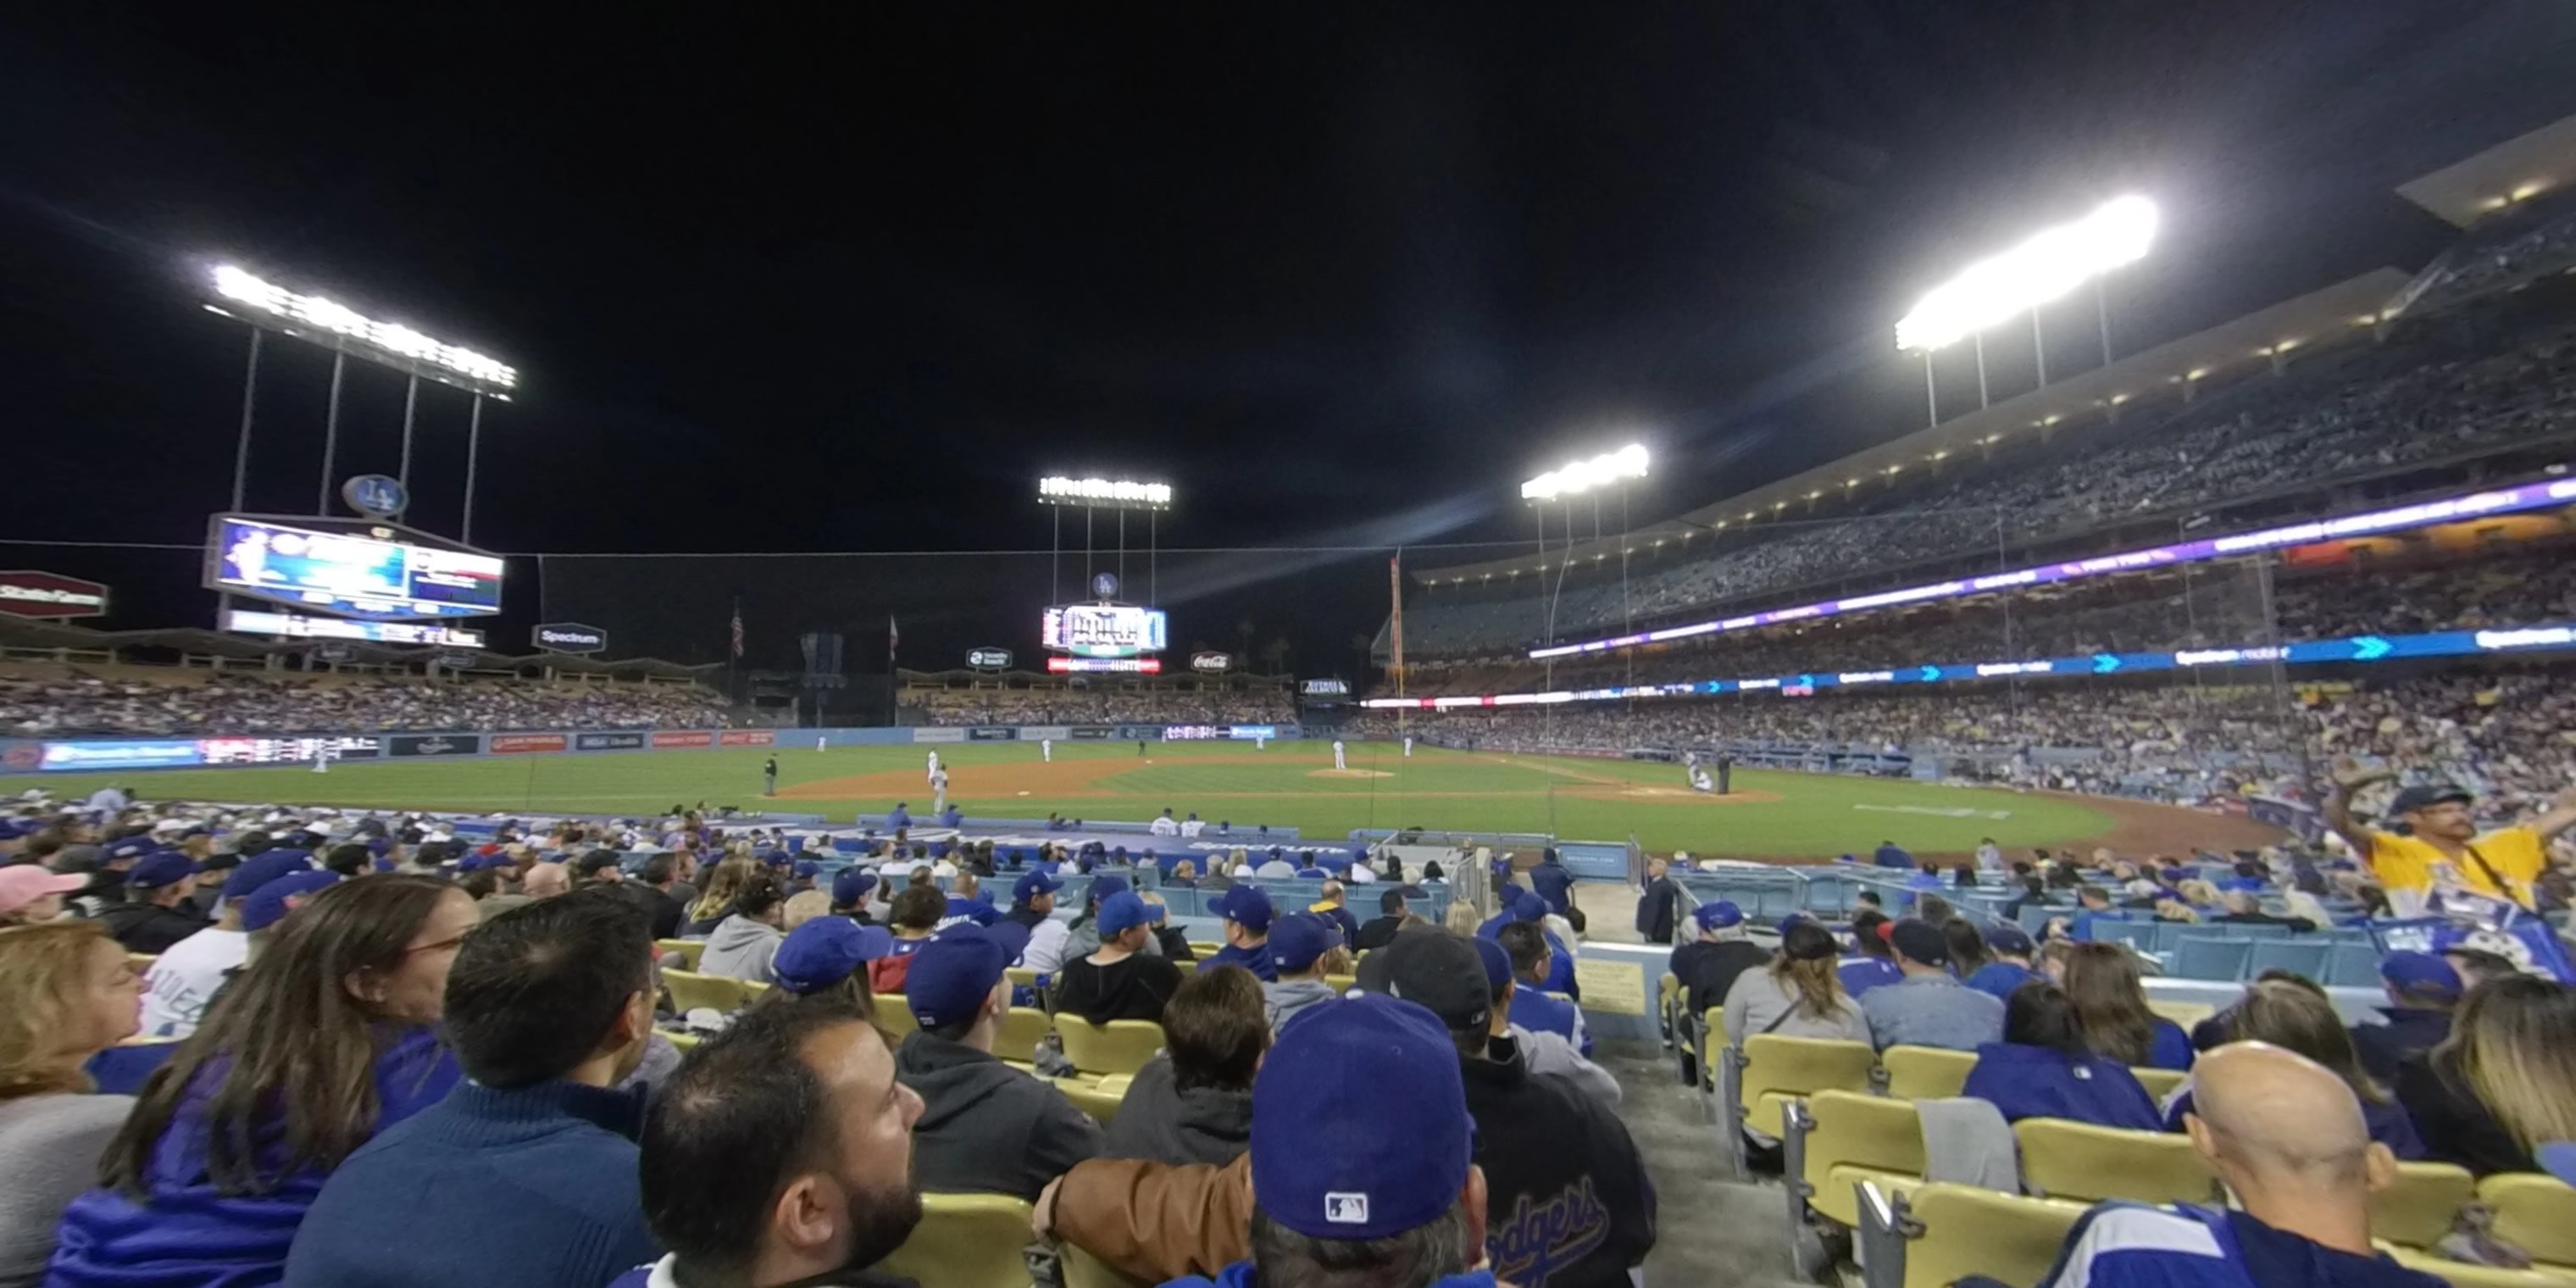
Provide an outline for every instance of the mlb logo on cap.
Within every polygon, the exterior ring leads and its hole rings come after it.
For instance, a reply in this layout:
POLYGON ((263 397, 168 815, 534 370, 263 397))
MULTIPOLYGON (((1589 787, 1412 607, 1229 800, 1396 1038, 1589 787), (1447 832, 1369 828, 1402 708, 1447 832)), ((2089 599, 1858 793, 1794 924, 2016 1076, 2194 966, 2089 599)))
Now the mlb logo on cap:
POLYGON ((1329 1223, 1366 1225, 1369 1219, 1369 1201, 1366 1193, 1334 1192, 1325 1196, 1325 1218, 1329 1223))

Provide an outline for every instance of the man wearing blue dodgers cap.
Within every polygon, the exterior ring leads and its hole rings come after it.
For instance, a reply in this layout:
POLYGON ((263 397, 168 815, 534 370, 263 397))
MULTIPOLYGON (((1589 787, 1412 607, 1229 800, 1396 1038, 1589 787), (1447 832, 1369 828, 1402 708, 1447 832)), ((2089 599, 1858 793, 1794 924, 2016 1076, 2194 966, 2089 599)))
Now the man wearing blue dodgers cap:
POLYGON ((892 954, 892 934, 881 926, 861 926, 845 917, 823 915, 803 924, 784 938, 771 962, 777 987, 797 996, 809 996, 849 984, 851 998, 865 1012, 873 1014, 873 999, 867 988, 866 964, 892 954))
POLYGON ((1056 893, 1063 887, 1062 879, 1043 869, 1033 869, 1021 875, 1013 886, 1013 907, 1002 920, 1024 927, 1029 935, 1019 963, 1041 975, 1052 975, 1064 966, 1070 928, 1053 917, 1056 893))
POLYGON ((1748 939, 1743 911, 1732 901, 1718 900, 1699 904, 1689 918, 1696 928, 1696 939, 1672 950, 1667 968, 1686 988, 1689 1013, 1697 1016, 1723 1004, 1727 991, 1742 972, 1767 966, 1771 954, 1748 939))
POLYGON ((2031 956, 2036 949, 2031 936, 2018 925, 2003 922, 1986 931, 1986 940, 1992 959, 1963 981, 1970 988, 2006 1000, 2023 984, 2038 976, 2032 967, 2031 956))
POLYGON ((130 952, 158 955, 204 929, 210 923, 188 911, 187 898, 194 891, 198 866, 181 852, 164 850, 145 855, 125 875, 129 900, 108 910, 100 919, 112 937, 130 952))
POLYGON ((2385 955, 2379 971, 2389 1004, 2381 1009, 2387 1023, 2354 1025, 2349 1032, 2364 1069, 2383 1081, 2393 1081, 2404 1061, 2432 1049, 2450 1036, 2454 1011, 2465 992, 2460 975, 2450 962, 2435 954, 2401 951, 2385 955))
POLYGON ((1274 1035, 1296 1016, 1338 995, 1324 979, 1323 960, 1326 953, 1343 942, 1339 928, 1314 912, 1299 912, 1277 919, 1265 944, 1278 978, 1263 984, 1265 1004, 1274 1035))
POLYGON ((1278 980, 1276 961, 1266 947, 1274 914, 1273 904, 1264 890, 1249 884, 1229 887, 1208 907, 1223 918, 1224 946, 1197 965, 1200 970, 1229 965, 1246 967, 1266 983, 1278 980))
POLYGON ((1103 1149, 1103 1137, 1097 1124, 1053 1086, 1002 1063, 992 1049, 1011 1004, 1005 951, 979 928, 961 924, 925 942, 911 958, 904 994, 918 1026, 896 1052, 897 1078, 921 1096, 924 1108, 914 1128, 915 1172, 922 1189, 935 1192, 1000 1193, 1034 1201, 1047 1183, 1103 1149))
POLYGON ((877 877, 854 864, 841 870, 832 880, 830 892, 832 913, 864 926, 874 921, 867 907, 868 897, 877 885, 877 877))
POLYGON ((1300 1015, 1267 1054, 1253 1083, 1249 1150, 1225 1167, 1101 1159, 1081 1165, 1043 1196, 1032 1221, 1038 1232, 1081 1247, 1130 1278, 1196 1288, 1298 1288, 1326 1281, 1380 1283, 1411 1288, 1492 1288, 1496 1277, 1484 1268, 1488 1200, 1484 1175, 1475 1161, 1477 1127, 1467 1111, 1456 1051, 1438 1019, 1415 1003, 1373 995, 1329 1001, 1300 1015))

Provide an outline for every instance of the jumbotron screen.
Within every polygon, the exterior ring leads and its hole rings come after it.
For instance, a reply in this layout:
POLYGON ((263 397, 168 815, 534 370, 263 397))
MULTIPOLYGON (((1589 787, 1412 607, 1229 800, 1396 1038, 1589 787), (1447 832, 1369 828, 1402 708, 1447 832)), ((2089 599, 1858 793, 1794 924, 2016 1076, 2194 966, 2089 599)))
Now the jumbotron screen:
POLYGON ((1042 620, 1042 646, 1048 650, 1088 658, 1123 658, 1164 651, 1167 646, 1167 619, 1162 611, 1129 605, 1105 604, 1079 604, 1046 608, 1042 620))
POLYGON ((361 525, 354 531, 321 530, 232 515, 216 516, 209 546, 206 586, 234 594, 341 616, 386 619, 480 616, 500 612, 504 561, 497 556, 414 541, 386 524, 361 525))

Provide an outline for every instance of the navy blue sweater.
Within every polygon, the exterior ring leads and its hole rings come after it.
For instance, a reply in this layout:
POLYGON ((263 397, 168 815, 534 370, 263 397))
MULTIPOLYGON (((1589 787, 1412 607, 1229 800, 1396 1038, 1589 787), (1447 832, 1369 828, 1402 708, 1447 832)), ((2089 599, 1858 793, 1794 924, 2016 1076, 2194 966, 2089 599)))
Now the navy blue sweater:
POLYGON ((467 1082, 436 1107, 387 1130, 349 1157, 324 1186, 296 1237, 283 1282, 291 1288, 446 1288, 464 1283, 496 1288, 602 1284, 659 1253, 642 1214, 638 1176, 641 1097, 564 1081, 504 1091, 467 1082))

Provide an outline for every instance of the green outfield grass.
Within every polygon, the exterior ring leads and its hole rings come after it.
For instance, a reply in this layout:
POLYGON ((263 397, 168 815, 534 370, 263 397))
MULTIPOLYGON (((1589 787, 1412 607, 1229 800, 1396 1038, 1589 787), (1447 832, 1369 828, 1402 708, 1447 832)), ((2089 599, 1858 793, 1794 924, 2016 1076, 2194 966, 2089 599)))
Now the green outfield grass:
MULTIPOLYGON (((1331 775, 1328 744, 1283 742, 1257 753, 1248 744, 1156 743, 1140 758, 1133 743, 1057 743, 1054 765, 1041 765, 1035 744, 966 743, 937 748, 952 769, 951 796, 971 815, 1036 818, 1054 812, 1095 820, 1145 820, 1166 806, 1247 829, 1257 824, 1299 827, 1308 836, 1337 838, 1360 826, 1551 832, 1566 839, 1623 840, 1633 833, 1650 851, 1753 856, 1821 856, 1864 851, 1888 838, 1919 852, 1968 850, 1989 835, 2007 847, 2058 845, 2100 835, 2114 825, 2103 813, 2066 799, 1838 776, 1738 770, 1735 799, 1690 793, 1679 766, 1578 758, 1522 757, 1422 748, 1408 761, 1395 744, 1352 743, 1349 778, 1331 775)), ((132 773, 118 777, 146 797, 503 812, 656 813, 678 802, 762 808, 760 769, 768 748, 706 751, 346 762, 322 776, 300 768, 132 773)), ((781 798, 769 807, 844 821, 906 801, 917 816, 929 814, 924 746, 811 748, 791 736, 779 749, 781 798)), ((0 778, 0 788, 87 792, 104 778, 89 775, 0 778)))

